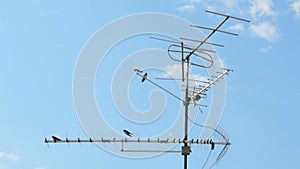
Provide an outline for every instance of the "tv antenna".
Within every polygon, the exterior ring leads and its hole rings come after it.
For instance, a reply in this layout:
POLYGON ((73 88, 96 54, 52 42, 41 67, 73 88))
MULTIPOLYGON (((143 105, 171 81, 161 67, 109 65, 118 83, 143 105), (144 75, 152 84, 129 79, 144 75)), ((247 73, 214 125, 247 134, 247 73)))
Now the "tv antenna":
MULTIPOLYGON (((189 37, 179 37, 180 41, 166 39, 155 37, 150 38, 171 43, 168 48, 168 55, 173 61, 181 63, 181 78, 155 78, 158 80, 175 80, 183 82, 184 99, 178 96, 160 85, 149 78, 147 73, 138 69, 134 69, 135 74, 141 77, 141 82, 148 82, 164 91, 179 100, 184 106, 184 138, 170 139, 171 138, 159 139, 151 139, 153 138, 144 139, 136 138, 138 139, 129 138, 115 139, 117 138, 108 139, 103 137, 96 139, 92 138, 84 139, 79 138, 75 139, 70 139, 67 137, 64 139, 54 136, 50 139, 45 138, 44 142, 47 144, 52 143, 120 143, 122 146, 120 152, 147 152, 149 153, 158 152, 181 153, 184 159, 184 169, 187 169, 188 161, 188 157, 192 151, 192 145, 203 144, 208 144, 211 146, 211 150, 202 168, 204 168, 210 156, 211 151, 215 149, 215 146, 219 145, 224 146, 222 150, 217 157, 215 163, 211 164, 211 169, 225 154, 228 148, 231 144, 227 136, 218 129, 212 127, 199 124, 189 118, 189 106, 199 107, 199 108, 202 113, 201 107, 207 107, 199 103, 201 99, 206 97, 206 91, 221 80, 233 70, 226 68, 222 68, 222 71, 216 72, 216 76, 212 76, 206 80, 190 79, 190 71, 191 67, 196 67, 206 69, 210 68, 215 63, 211 55, 211 54, 217 52, 216 51, 202 47, 205 44, 211 45, 219 47, 224 47, 224 45, 213 43, 208 41, 211 36, 217 32, 223 33, 235 36, 238 36, 238 34, 222 30, 220 30, 221 26, 229 19, 232 19, 247 22, 251 22, 248 20, 212 11, 206 10, 208 13, 225 17, 215 28, 202 27, 204 26, 190 25, 193 27, 201 29, 210 30, 211 32, 202 40, 193 39, 189 37), (217 141, 210 139, 189 139, 188 134, 188 127, 189 121, 198 126, 212 130, 222 138, 222 141, 217 141), (181 150, 154 150, 126 149, 125 145, 130 144, 130 143, 151 144, 173 144, 182 145, 181 150), (190 86, 190 82, 198 82, 202 85, 196 86, 190 86), (191 46, 184 42, 194 42, 199 43, 195 46, 191 46), (190 59, 193 58, 199 58, 201 62, 196 62, 190 59)), ((131 132, 127 130, 122 130, 129 137, 133 136, 131 132)))

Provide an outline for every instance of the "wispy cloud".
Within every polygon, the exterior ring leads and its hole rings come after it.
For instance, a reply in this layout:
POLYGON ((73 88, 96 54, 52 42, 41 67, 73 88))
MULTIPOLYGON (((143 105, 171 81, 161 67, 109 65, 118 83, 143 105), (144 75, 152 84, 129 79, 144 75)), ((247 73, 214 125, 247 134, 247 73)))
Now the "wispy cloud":
POLYGON ((236 24, 229 27, 230 30, 239 31, 244 31, 245 28, 243 27, 245 26, 239 23, 236 24))
MULTIPOLYGON (((182 69, 180 64, 173 64, 171 65, 167 65, 165 68, 167 74, 168 72, 168 76, 169 75, 173 78, 180 78, 178 79, 182 78, 182 69)), ((203 76, 199 74, 194 74, 190 73, 190 79, 205 81, 207 81, 207 77, 203 76)), ((193 84, 192 85, 196 86, 197 84, 197 82, 196 82, 193 84)))
POLYGON ((222 1, 225 5, 227 8, 227 9, 232 10, 237 6, 238 0, 224 0, 226 1, 222 1))
POLYGON ((45 169, 45 167, 37 166, 39 167, 35 167, 34 169, 45 169))
MULTIPOLYGON (((196 10, 196 8, 201 7, 206 9, 223 13, 229 13, 229 14, 247 18, 253 21, 249 24, 244 24, 238 23, 227 28, 234 31, 238 31, 250 34, 268 41, 274 41, 280 37, 280 32, 279 28, 275 24, 278 13, 275 9, 274 6, 273 0, 252 0, 248 1, 242 0, 244 1, 238 0, 214 0, 210 1, 196 0, 181 0, 180 3, 184 5, 176 9, 182 11, 191 11, 196 10)), ((294 0, 290 5, 291 9, 295 11, 298 18, 300 18, 300 0, 294 0)))
MULTIPOLYGON (((251 0, 250 5, 250 15, 254 23, 249 26, 249 30, 252 35, 262 38, 268 41, 273 41, 277 40, 280 35, 279 30, 279 28, 274 24, 274 20, 278 13, 274 11, 273 6, 273 1, 271 0, 251 0)), ((271 49, 263 48, 260 50, 266 52, 271 49)))
MULTIPOLYGON (((250 14, 250 16, 254 19, 255 19, 266 16, 276 16, 277 14, 273 9, 273 1, 271 0, 252 0, 248 1, 234 0, 213 0, 209 1, 197 0, 182 0, 178 3, 182 4, 182 6, 176 9, 182 11, 195 10, 197 6, 210 10, 221 12, 225 13, 228 12, 233 15, 237 14, 240 15, 250 14)), ((298 1, 300 0, 296 0, 294 1, 298 1)))
POLYGON ((296 17, 299 18, 300 18, 300 0, 297 0, 293 1, 290 5, 291 9, 296 13, 296 17))
POLYGON ((0 162, 0 169, 6 169, 7 167, 3 164, 0 162))
POLYGON ((3 158, 1 159, 6 158, 8 160, 13 161, 17 161, 19 158, 19 156, 15 155, 17 154, 11 153, 0 152, 0 159, 3 158))
POLYGON ((186 0, 190 3, 199 3, 203 0, 186 0))
POLYGON ((194 11, 196 9, 196 5, 199 4, 203 3, 202 2, 202 0, 181 0, 181 2, 178 2, 183 6, 181 6, 175 9, 182 12, 188 11, 191 12, 189 11, 194 11))
POLYGON ((216 5, 209 5, 205 8, 208 10, 212 11, 216 11, 217 7, 216 5))
POLYGON ((11 153, 0 152, 0 159, 2 159, 0 162, 0 169, 4 169, 9 168, 4 164, 2 162, 3 160, 16 161, 19 159, 19 156, 15 155, 17 154, 11 153))
POLYGON ((181 6, 176 9, 179 11, 183 11, 181 12, 186 11, 194 11, 195 9, 195 5, 193 4, 187 4, 182 6, 181 6))
POLYGON ((268 47, 261 48, 261 50, 260 51, 264 53, 265 53, 272 49, 272 46, 270 45, 266 46, 268 47))
POLYGON ((272 6, 273 8, 273 4, 272 0, 253 0, 251 1, 250 14, 253 19, 257 19, 258 17, 269 16, 275 16, 276 14, 277 13, 273 11, 272 6))
POLYGON ((273 41, 277 40, 280 35, 279 36, 279 31, 277 27, 275 26, 270 22, 266 21, 258 24, 252 24, 249 28, 250 32, 256 36, 266 39, 268 41, 273 41))
POLYGON ((10 153, 6 155, 6 158, 11 161, 17 161, 19 159, 19 155, 18 157, 17 155, 13 153, 10 153))
MULTIPOLYGON (((179 8, 182 9, 191 9, 189 8, 183 8, 184 6, 189 7, 193 6, 193 10, 195 10, 197 6, 202 7, 203 7, 206 9, 214 11, 220 11, 218 12, 225 11, 236 11, 240 6, 238 5, 239 1, 240 0, 225 0, 227 1, 221 0, 206 1, 200 0, 181 0, 180 3, 184 5, 179 8)), ((180 11, 184 11, 186 10, 182 10, 180 11)))
POLYGON ((165 69, 168 74, 174 78, 181 78, 181 70, 182 72, 181 67, 181 65, 179 64, 174 64, 170 65, 167 65, 165 68, 165 69))
POLYGON ((4 152, 0 152, 0 158, 2 158, 6 155, 5 154, 4 152))

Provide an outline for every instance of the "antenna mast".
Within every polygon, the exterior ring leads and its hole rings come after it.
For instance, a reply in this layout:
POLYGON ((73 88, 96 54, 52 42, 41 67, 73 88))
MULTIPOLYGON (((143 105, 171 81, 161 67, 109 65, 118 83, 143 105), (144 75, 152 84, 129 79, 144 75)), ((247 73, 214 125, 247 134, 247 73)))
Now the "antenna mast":
POLYGON ((91 138, 87 139, 79 139, 81 138, 73 139, 61 139, 54 136, 50 139, 45 138, 44 142, 47 144, 50 143, 121 143, 122 145, 121 152, 162 152, 181 153, 184 158, 184 169, 188 169, 188 156, 191 152, 191 146, 194 144, 211 144, 211 150, 214 150, 215 145, 223 145, 224 147, 222 151, 219 155, 216 162, 225 154, 227 149, 231 144, 228 139, 220 132, 218 130, 208 126, 200 125, 193 122, 199 126, 211 129, 223 137, 225 141, 214 141, 210 139, 189 139, 188 134, 189 108, 190 103, 194 106, 205 106, 197 103, 202 96, 206 96, 205 92, 220 80, 224 78, 224 76, 229 74, 232 70, 224 68, 222 72, 217 72, 218 76, 212 76, 212 79, 208 79, 208 81, 202 81, 189 78, 191 65, 201 68, 210 68, 214 62, 211 56, 215 51, 203 48, 201 48, 203 44, 207 44, 222 47, 224 47, 224 45, 208 42, 209 38, 215 33, 218 32, 236 36, 238 36, 238 34, 220 30, 220 28, 229 18, 241 21, 249 22, 251 21, 240 18, 215 12, 206 10, 206 12, 224 17, 226 17, 214 28, 209 28, 201 26, 191 25, 193 27, 212 31, 202 40, 198 40, 185 37, 179 37, 179 39, 186 41, 198 42, 198 46, 194 47, 189 46, 183 42, 180 42, 172 40, 159 38, 155 37, 151 37, 152 39, 164 41, 172 43, 168 49, 168 55, 173 61, 180 62, 182 74, 180 79, 155 78, 159 80, 179 80, 186 84, 184 89, 185 93, 184 99, 181 98, 153 81, 147 77, 147 73, 141 75, 142 71, 135 69, 136 75, 142 77, 142 82, 146 81, 163 90, 183 103, 184 107, 184 139, 168 139, 170 138, 162 139, 139 139, 141 138, 133 139, 129 139, 125 138, 121 139, 109 139, 101 137, 100 139, 95 139, 91 138), (126 149, 125 145, 131 143, 152 144, 156 143, 163 144, 183 144, 180 150, 146 150, 126 149), (190 81, 198 81, 204 84, 199 88, 194 88, 192 92, 188 90, 192 87, 189 86, 190 81), (197 57, 201 59, 202 63, 198 63, 191 61, 191 57, 197 57), (175 55, 180 53, 181 58, 175 55))

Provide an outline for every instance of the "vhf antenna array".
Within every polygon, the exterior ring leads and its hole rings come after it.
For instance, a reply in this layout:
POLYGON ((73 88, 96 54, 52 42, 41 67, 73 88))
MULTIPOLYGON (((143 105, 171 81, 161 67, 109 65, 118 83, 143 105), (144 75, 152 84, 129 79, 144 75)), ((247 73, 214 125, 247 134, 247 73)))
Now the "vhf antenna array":
MULTIPOLYGON (((126 139, 128 138, 118 139, 115 138, 109 139, 104 138, 96 139, 91 138, 87 139, 71 139, 67 138, 63 139, 54 136, 50 139, 45 138, 44 142, 47 144, 50 143, 121 143, 122 145, 121 152, 166 152, 181 153, 184 158, 184 169, 187 169, 187 164, 188 156, 191 152, 191 146, 194 144, 211 144, 211 150, 214 150, 216 145, 224 145, 223 149, 217 158, 215 163, 210 167, 212 168, 224 155, 231 144, 225 135, 217 129, 207 126, 202 125, 192 121, 188 116, 190 103, 194 106, 207 106, 197 103, 200 99, 206 97, 206 91, 222 79, 232 71, 231 69, 223 68, 221 72, 217 72, 218 76, 211 76, 211 79, 204 81, 194 79, 190 79, 189 75, 191 66, 194 66, 202 68, 210 68, 214 63, 211 53, 215 53, 215 51, 201 47, 205 44, 221 47, 224 47, 224 45, 208 42, 209 38, 215 33, 218 32, 236 36, 238 36, 238 34, 222 30, 219 28, 229 19, 233 19, 246 22, 251 22, 248 20, 207 10, 204 12, 206 12, 224 17, 224 18, 215 29, 196 25, 190 25, 193 27, 212 31, 202 40, 197 40, 185 37, 180 37, 181 42, 172 40, 153 37, 150 38, 163 41, 172 43, 168 49, 168 55, 173 61, 180 62, 182 67, 181 74, 181 78, 176 79, 172 78, 155 78, 158 80, 179 80, 186 84, 184 85, 185 97, 181 98, 153 81, 147 77, 147 73, 141 74, 144 72, 135 68, 136 75, 142 77, 142 82, 146 81, 161 89, 174 97, 183 103, 185 107, 184 117, 185 115, 184 124, 184 139, 149 139, 126 139), (188 122, 189 120, 196 125, 205 128, 211 129, 222 137, 224 141, 214 141, 211 139, 189 139, 188 134, 188 122), (140 143, 147 144, 145 143, 174 144, 183 144, 180 150, 133 150, 125 149, 125 145, 130 143, 140 143), (192 87, 189 86, 190 81, 200 82, 203 84, 198 87, 192 87), (182 41, 198 42, 198 46, 192 47, 182 41), (191 57, 201 58, 202 63, 191 62, 191 57), (179 57, 175 54, 182 55, 179 57), (194 90, 190 91, 190 87, 194 90)), ((125 134, 130 136, 130 132, 124 130, 125 134)), ((207 159, 203 167, 204 168, 208 159, 207 159)))

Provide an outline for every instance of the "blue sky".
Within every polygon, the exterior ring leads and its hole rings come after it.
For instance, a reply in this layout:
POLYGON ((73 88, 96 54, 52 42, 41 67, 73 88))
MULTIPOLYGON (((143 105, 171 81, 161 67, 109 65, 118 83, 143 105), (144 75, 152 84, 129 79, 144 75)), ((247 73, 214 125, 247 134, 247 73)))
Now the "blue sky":
MULTIPOLYGON (((240 37, 231 37, 220 33, 211 38, 213 42, 224 44, 226 48, 216 48, 219 56, 227 67, 235 70, 227 77, 226 102, 223 117, 220 124, 230 135, 230 139, 233 144, 224 158, 216 168, 270 168, 275 169, 300 167, 297 159, 300 149, 297 144, 300 140, 299 130, 300 126, 298 121, 300 117, 298 109, 300 88, 299 68, 300 64, 299 34, 300 22, 300 0, 284 0, 280 1, 264 0, 231 0, 227 1, 215 0, 210 1, 192 0, 141 1, 136 0, 126 1, 114 0, 102 2, 89 0, 85 1, 59 1, 37 0, 21 1, 0 1, 0 39, 1 49, 0 76, 1 80, 0 87, 1 96, 0 117, 0 169, 25 169, 102 168, 182 168, 182 156, 175 154, 164 154, 156 157, 145 159, 133 159, 120 157, 109 153, 94 145, 87 144, 77 145, 50 145, 50 150, 43 142, 44 137, 54 135, 63 137, 67 135, 71 138, 87 137, 80 124, 73 104, 72 85, 73 75, 76 63, 81 50, 89 38, 100 28, 121 17, 143 12, 160 12, 175 15, 197 25, 214 26, 221 20, 217 17, 208 15, 204 10, 209 9, 250 19, 252 23, 227 22, 222 29, 240 33, 240 37)), ((189 168, 200 168, 207 153, 207 147, 201 145, 192 152, 189 162, 189 168)), ((136 50, 136 47, 128 48, 129 42, 118 54, 126 53, 127 55, 136 50)), ((141 136, 143 132, 132 124, 128 124, 132 130, 138 131, 141 136)), ((117 121, 114 130, 120 130, 123 121, 117 121)), ((100 83, 101 73, 96 78, 96 84, 100 83)), ((95 96, 101 101, 101 93, 95 96)), ((148 46, 139 44, 138 49, 148 46)), ((147 108, 148 104, 142 105, 141 109, 147 108)), ((166 127, 167 124, 154 127, 166 127)), ((148 135, 155 134, 148 131, 148 135)))

